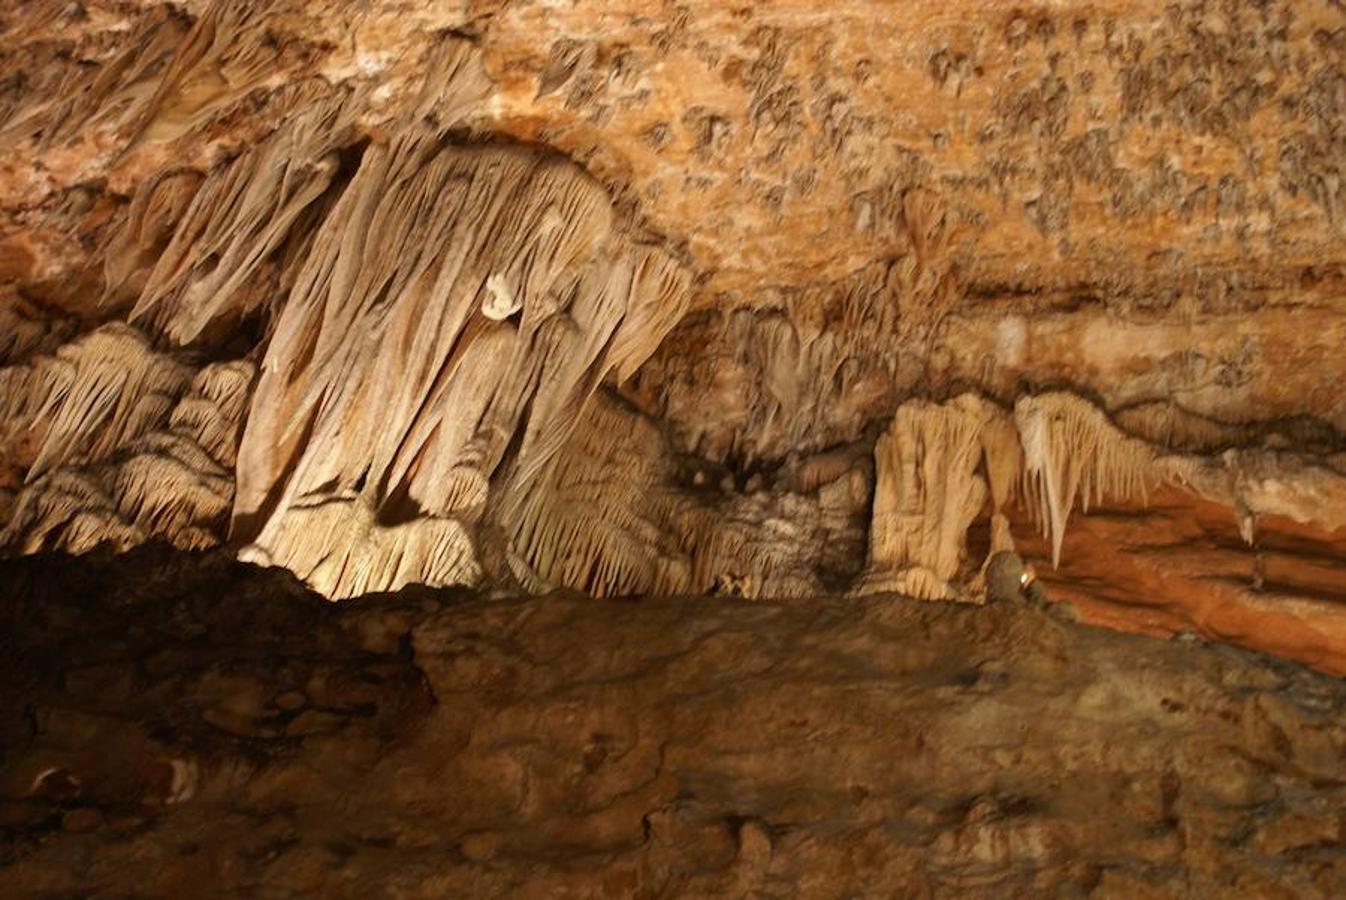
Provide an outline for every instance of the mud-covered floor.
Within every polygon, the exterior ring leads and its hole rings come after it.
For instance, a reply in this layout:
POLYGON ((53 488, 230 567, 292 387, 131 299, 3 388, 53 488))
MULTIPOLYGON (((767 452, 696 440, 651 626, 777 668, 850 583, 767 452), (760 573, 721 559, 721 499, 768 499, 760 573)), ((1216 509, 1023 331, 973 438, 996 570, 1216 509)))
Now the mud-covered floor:
POLYGON ((703 897, 1105 896, 1110 897, 1331 897, 1345 894, 1346 688, 1326 676, 1227 647, 1128 636, 1069 624, 1033 608, 975 608, 887 599, 597 601, 579 598, 494 599, 419 590, 332 607, 279 573, 252 569, 218 555, 190 556, 150 547, 116 559, 28 559, 0 567, 0 854, 4 896, 703 897))

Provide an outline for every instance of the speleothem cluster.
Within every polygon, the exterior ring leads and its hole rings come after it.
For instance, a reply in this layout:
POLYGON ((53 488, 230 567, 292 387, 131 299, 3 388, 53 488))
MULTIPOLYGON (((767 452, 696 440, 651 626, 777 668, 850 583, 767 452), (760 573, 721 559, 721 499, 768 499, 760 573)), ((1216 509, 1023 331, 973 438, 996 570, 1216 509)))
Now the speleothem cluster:
POLYGON ((1040 559, 1043 578, 1100 621, 1160 631, 1191 627, 1338 667, 1346 665, 1346 625, 1332 603, 1346 581, 1333 559, 1346 518, 1341 360, 1339 157, 1344 24, 1333 4, 1140 3, 1125 17, 1080 0, 1063 9, 926 16, 859 1, 820 27, 794 4, 766 2, 735 13, 707 3, 618 5, 598 27, 585 11, 499 1, 422 10, 310 0, 131 5, 101 1, 0 6, 0 539, 11 553, 126 548, 160 538, 186 550, 226 545, 245 560, 284 567, 333 600, 420 583, 615 594, 700 594, 726 584, 751 597, 890 592, 927 599, 982 600, 985 561, 1004 550, 1040 559), (1153 517, 1146 547, 1120 516, 1153 517))

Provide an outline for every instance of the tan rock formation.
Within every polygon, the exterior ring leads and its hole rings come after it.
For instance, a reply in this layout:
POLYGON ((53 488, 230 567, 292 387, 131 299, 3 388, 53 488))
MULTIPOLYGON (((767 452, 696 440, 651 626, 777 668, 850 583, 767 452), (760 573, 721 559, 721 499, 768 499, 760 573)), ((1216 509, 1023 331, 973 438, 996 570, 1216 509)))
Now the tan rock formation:
POLYGON ((79 554, 107 541, 121 550, 158 536, 186 549, 216 546, 233 503, 233 463, 255 368, 248 361, 207 364, 191 379, 190 369, 169 356, 153 352, 143 337, 127 326, 108 325, 60 349, 55 356, 38 358, 31 366, 6 369, 16 402, 7 417, 11 446, 28 447, 32 457, 14 460, 27 474, 0 540, 29 553, 60 549, 79 554))
POLYGON ((876 481, 870 539, 870 572, 863 591, 885 590, 928 599, 954 599, 952 582, 964 567, 967 530, 990 500, 994 535, 992 552, 1014 549, 1002 513, 1020 469, 1019 441, 1003 411, 970 393, 941 406, 917 400, 900 407, 890 428, 876 444, 876 481))

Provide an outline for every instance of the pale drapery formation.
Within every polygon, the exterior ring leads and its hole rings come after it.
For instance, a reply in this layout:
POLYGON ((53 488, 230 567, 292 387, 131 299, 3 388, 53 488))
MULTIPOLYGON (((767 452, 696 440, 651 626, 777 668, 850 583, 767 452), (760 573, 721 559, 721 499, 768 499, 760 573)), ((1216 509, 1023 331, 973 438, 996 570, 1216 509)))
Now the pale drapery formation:
MULTIPOLYGON (((626 379, 653 351, 689 301, 689 274, 667 251, 634 241, 603 187, 570 161, 544 151, 489 142, 464 128, 490 90, 475 46, 450 34, 430 38, 421 88, 392 107, 361 78, 333 87, 320 78, 297 79, 268 96, 276 126, 219 164, 167 166, 142 182, 103 250, 104 310, 125 313, 132 325, 112 324, 31 363, 2 370, 6 477, 26 483, 19 494, 8 488, 6 544, 30 551, 54 546, 84 549, 106 539, 123 548, 158 534, 186 547, 219 543, 231 521, 248 558, 286 565, 332 598, 415 583, 475 583, 480 575, 475 534, 488 511, 508 517, 510 497, 524 496, 565 442, 589 397, 609 374, 626 379), (242 326, 263 336, 250 362, 201 367, 201 351, 219 354, 242 326)), ((7 135, 48 145, 75 139, 75 125, 95 123, 122 153, 186 138, 294 57, 269 31, 285 2, 212 3, 190 27, 170 15, 146 18, 121 55, 68 99, 50 90, 6 119, 7 135)), ((12 355, 42 346, 45 336, 15 330, 12 355)), ((30 16, 19 27, 46 27, 30 16)))
POLYGON ((468 529, 481 520, 493 487, 507 486, 505 497, 523 496, 541 468, 559 450, 584 403, 609 371, 629 371, 646 357, 679 315, 688 287, 675 261, 660 250, 637 247, 614 229, 612 207, 603 189, 571 163, 524 149, 493 146, 445 147, 433 133, 411 127, 386 147, 373 147, 319 233, 274 329, 241 448, 235 521, 238 531, 256 536, 248 556, 289 566, 330 596, 348 596, 373 586, 393 588, 414 579, 434 584, 474 583, 479 575, 468 529), (367 553, 368 535, 383 527, 401 529, 400 551, 367 553))
POLYGON ((511 538, 508 562, 511 574, 526 588, 537 592, 559 584, 603 596, 636 593, 676 594, 694 590, 688 555, 665 529, 679 502, 669 483, 671 471, 657 430, 649 423, 599 397, 564 450, 548 467, 540 486, 513 505, 507 528, 511 538))
POLYGON ((634 594, 698 594, 729 580, 745 595, 766 597, 813 596, 825 589, 820 572, 840 569, 861 543, 870 484, 863 472, 846 459, 804 461, 796 476, 750 490, 721 490, 700 480, 680 480, 668 445, 652 422, 604 396, 595 399, 564 449, 546 467, 535 488, 520 495, 501 523, 510 537, 509 570, 524 588, 537 593, 561 586, 603 596, 634 594))
POLYGON ((190 368, 169 355, 153 351, 144 337, 125 325, 109 325, 61 348, 54 356, 37 358, 29 365, 0 370, 12 400, 4 420, 8 447, 20 449, 20 456, 8 461, 27 472, 0 540, 0 544, 29 552, 59 549, 80 553, 106 541, 122 550, 158 536, 188 550, 218 543, 233 499, 232 465, 254 372, 252 364, 240 360, 207 365, 193 376, 190 368))
MULTIPOLYGON (((133 544, 159 536, 191 548, 237 538, 247 558, 285 565, 334 598, 418 582, 475 583, 506 573, 533 591, 565 586, 603 594, 700 592, 721 581, 753 595, 805 594, 860 587, 960 597, 976 579, 965 535, 988 518, 991 550, 1013 548, 1006 508, 1020 500, 1062 558, 1069 526, 1097 503, 1143 504, 1158 484, 1179 485, 1234 509, 1250 542, 1264 516, 1337 524, 1341 437, 1325 419, 1279 435, 1283 421, 1224 421, 1264 347, 1206 340, 1191 348, 1154 322, 1132 322, 1128 333, 1161 337, 1145 355, 1101 327, 1076 349, 1054 330, 1059 298, 1044 283, 1008 281, 963 238, 989 215, 957 180, 914 151, 875 168, 861 157, 895 145, 874 135, 840 171, 818 158, 780 160, 789 183, 731 175, 776 207, 783 237, 807 223, 821 251, 813 267, 792 265, 775 243, 711 246, 709 224, 737 236, 724 200, 706 204, 717 158, 742 150, 729 121, 639 122, 644 150, 608 140, 610 122, 656 110, 647 93, 659 78, 634 43, 609 59, 596 43, 556 47, 546 72, 531 70, 526 46, 507 47, 498 26, 439 5, 354 12, 287 0, 213 0, 184 6, 37 3, 7 13, 0 51, 0 387, 0 501, 7 547, 28 550, 133 544), (1218 386, 1219 404, 1180 409, 1173 372, 1218 386), (1100 408, 1065 392, 1020 397, 1022 384, 1075 384, 1100 393, 1100 408), (999 400, 929 401, 955 385, 972 384, 999 400), (704 133, 694 173, 669 151, 704 133), (836 196, 851 198, 854 223, 827 223, 836 196), (663 204, 682 174, 687 204, 663 204), (663 340, 691 303, 697 312, 671 340, 663 340)), ((1064 214, 1049 193, 1018 184, 1042 229, 1064 214)), ((1101 297, 1122 310, 1153 292, 1138 281, 1101 297)), ((814 109, 859 124, 831 99, 814 109)), ((993 183, 1021 178, 1006 162, 993 183)))
POLYGON ((195 189, 170 241, 156 257, 129 317, 183 345, 198 340, 207 330, 223 335, 266 301, 268 284, 255 276, 287 242, 301 242, 305 232, 293 227, 327 190, 339 166, 338 150, 352 143, 351 121, 354 106, 346 95, 308 90, 295 116, 263 142, 193 186, 193 178, 175 173, 149 183, 135 203, 120 245, 108 250, 109 289, 117 290, 120 281, 134 275, 139 250, 153 243, 156 221, 174 213, 188 189, 195 189))
MULTIPOLYGON (((628 379, 681 316, 690 295, 687 270, 665 250, 636 242, 602 186, 571 162, 548 152, 486 141, 465 128, 491 88, 474 45, 451 35, 438 35, 425 50, 422 87, 389 108, 372 83, 356 78, 335 87, 316 77, 295 78, 266 97, 276 125, 219 161, 207 151, 144 178, 102 249, 103 309, 128 317, 1 373, 9 546, 86 548, 106 539, 123 548, 158 534, 187 547, 220 542, 226 521, 249 545, 245 557, 285 564, 332 598, 419 583, 475 583, 480 575, 475 534, 487 513, 506 519, 564 445, 588 399, 609 374, 628 379), (242 326, 263 336, 250 363, 201 367, 200 350, 218 354, 242 326)), ((42 86, 4 118, 5 135, 50 149, 96 132, 118 156, 186 140, 304 53, 271 37, 289 7, 281 0, 209 4, 193 24, 165 12, 144 18, 95 78, 42 86)), ((15 328, 5 352, 13 358, 42 347, 48 336, 15 328)), ((19 17, 15 26, 38 34, 55 20, 47 13, 19 17)))
POLYGON ((31 482, 50 470, 65 463, 95 463, 162 423, 191 382, 193 370, 168 356, 154 353, 141 333, 116 323, 100 328, 32 362, 0 370, 0 395, 4 402, 1 426, 9 444, 26 437, 33 448, 31 459, 25 460, 25 482, 31 482))
POLYGON ((964 565, 967 529, 992 498, 994 549, 1004 549, 1009 537, 1002 510, 1010 498, 1019 462, 1019 445, 1004 410, 976 395, 965 394, 943 405, 918 400, 900 406, 889 429, 879 439, 875 447, 876 480, 870 541, 870 569, 861 592, 892 591, 930 599, 950 599, 958 593, 952 583, 964 565))
MULTIPOLYGON (((204 5, 194 23, 168 6, 159 6, 132 20, 134 29, 118 52, 99 66, 49 67, 59 78, 35 83, 23 104, 7 111, 0 106, 0 141, 32 141, 45 152, 83 142, 96 154, 129 152, 145 142, 164 142, 204 127, 214 118, 296 63, 294 48, 276 41, 269 18, 287 11, 285 0, 219 0, 204 5)), ((16 39, 28 32, 36 45, 62 18, 72 14, 68 4, 35 4, 15 18, 16 39)))
POLYGON ((1065 527, 1077 502, 1086 510, 1107 500, 1142 503, 1161 477, 1153 447, 1120 431, 1101 410, 1071 393, 1054 392, 1020 397, 1011 413, 979 396, 967 393, 942 405, 914 399, 900 407, 875 449, 876 478, 868 573, 860 591, 894 591, 928 599, 947 599, 967 595, 957 583, 968 583, 983 560, 966 560, 967 529, 983 511, 990 516, 990 554, 1015 548, 1004 511, 1016 495, 1016 484, 1053 547, 1053 565, 1059 564, 1065 527))
POLYGON ((982 560, 966 559, 967 529, 981 514, 990 516, 990 554, 1015 548, 1004 511, 1015 499, 1023 500, 1052 546, 1052 566, 1059 566, 1071 513, 1112 502, 1125 506, 1144 505, 1160 485, 1171 484, 1235 510, 1244 539, 1252 544, 1257 515, 1277 515, 1331 529, 1346 527, 1346 518, 1339 514, 1346 491, 1346 476, 1331 460, 1268 449, 1231 449, 1215 455, 1173 454, 1123 431, 1102 410, 1077 395, 1060 391, 1019 397, 1012 412, 971 393, 942 404, 915 399, 902 405, 875 447, 876 480, 870 536, 869 568, 857 591, 903 593, 927 599, 967 598, 982 560))

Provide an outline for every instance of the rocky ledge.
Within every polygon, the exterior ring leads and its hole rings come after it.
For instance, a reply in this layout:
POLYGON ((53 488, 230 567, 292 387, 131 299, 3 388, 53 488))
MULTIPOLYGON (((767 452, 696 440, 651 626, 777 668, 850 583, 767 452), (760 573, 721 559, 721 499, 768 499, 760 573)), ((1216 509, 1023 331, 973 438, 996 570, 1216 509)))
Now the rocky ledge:
POLYGON ((1343 822, 1346 689, 1335 679, 1246 651, 1191 639, 1162 641, 1087 627, 1030 605, 909 603, 882 596, 773 602, 720 599, 595 600, 565 595, 517 599, 420 588, 334 607, 279 570, 257 570, 217 553, 191 555, 149 546, 119 557, 31 558, 3 563, 0 666, 0 879, 8 896, 789 897, 1077 896, 1112 897, 1340 897, 1346 889, 1343 822))

